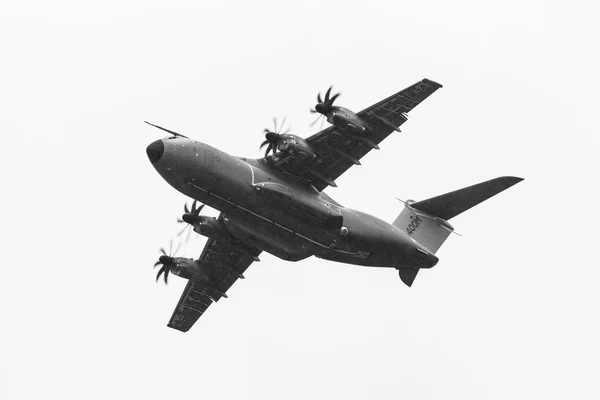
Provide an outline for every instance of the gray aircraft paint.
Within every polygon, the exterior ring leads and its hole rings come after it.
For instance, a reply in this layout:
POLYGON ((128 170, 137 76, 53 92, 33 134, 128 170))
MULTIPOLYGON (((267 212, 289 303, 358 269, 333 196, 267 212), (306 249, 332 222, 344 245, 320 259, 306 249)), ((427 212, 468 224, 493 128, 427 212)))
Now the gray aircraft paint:
POLYGON ((234 236, 285 260, 297 261, 312 255, 329 260, 364 266, 393 268, 432 267, 438 262, 437 257, 394 225, 363 212, 346 208, 324 196, 309 185, 304 185, 286 178, 268 163, 267 159, 249 160, 235 157, 205 144, 187 138, 175 137, 162 140, 164 151, 154 166, 167 182, 177 190, 222 212, 226 217, 226 225, 234 236), (341 215, 346 234, 342 234, 341 227, 327 228, 327 216, 341 215))

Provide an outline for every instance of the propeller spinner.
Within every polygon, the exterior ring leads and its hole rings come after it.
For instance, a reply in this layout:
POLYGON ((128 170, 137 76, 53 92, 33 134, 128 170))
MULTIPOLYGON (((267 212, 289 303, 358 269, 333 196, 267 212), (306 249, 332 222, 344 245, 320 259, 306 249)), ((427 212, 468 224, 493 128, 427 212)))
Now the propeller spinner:
POLYGON ((197 223, 201 222, 200 213, 204 206, 204 204, 200 204, 197 208, 197 202, 195 199, 190 210, 185 202, 184 209, 184 213, 181 218, 178 218, 177 223, 184 223, 188 224, 176 235, 181 236, 188 228, 188 233, 186 239, 188 242, 193 226, 197 223))
POLYGON ((169 250, 169 256, 163 248, 159 249, 162 254, 159 259, 154 265, 154 268, 162 264, 162 266, 159 270, 156 277, 156 281, 158 281, 160 277, 163 273, 165 284, 169 283, 168 282, 168 276, 171 269, 177 265, 175 259, 175 255, 179 249, 181 242, 178 246, 174 252, 172 252, 172 242, 171 240, 169 250))
POLYGON ((273 154, 280 144, 283 136, 287 134, 290 131, 291 127, 287 129, 282 133, 281 132, 286 122, 286 118, 284 117, 281 125, 278 129, 277 120, 275 117, 273 120, 274 126, 274 130, 272 131, 266 128, 264 130, 265 135, 265 139, 260 146, 260 150, 261 149, 268 144, 265 154, 265 158, 272 150, 273 154))
MULTIPOLYGON (((342 94, 338 93, 330 97, 333 86, 330 86, 325 95, 324 99, 321 98, 321 93, 318 94, 317 99, 317 103, 314 108, 309 111, 312 113, 316 113, 320 114, 310 125, 310 127, 314 126, 318 120, 323 117, 327 117, 337 108, 333 104, 336 99, 342 94)), ((321 126, 321 130, 324 121, 323 119, 321 126)))
POLYGON ((338 93, 330 97, 333 86, 331 86, 326 92, 324 100, 322 100, 320 92, 317 97, 317 102, 318 102, 315 106, 314 110, 311 110, 312 113, 318 113, 326 116, 336 109, 333 105, 334 101, 342 94, 338 93))

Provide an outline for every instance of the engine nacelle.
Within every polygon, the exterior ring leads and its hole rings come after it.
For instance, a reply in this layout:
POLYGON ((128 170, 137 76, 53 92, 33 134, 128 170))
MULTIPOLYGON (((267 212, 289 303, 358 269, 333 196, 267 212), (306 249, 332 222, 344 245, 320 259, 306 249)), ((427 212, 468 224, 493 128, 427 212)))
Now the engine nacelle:
POLYGON ((221 219, 211 217, 203 216, 199 216, 198 222, 193 225, 193 230, 197 233, 210 238, 225 238, 230 239, 231 235, 221 219))
POLYGON ((175 275, 185 279, 200 280, 207 279, 211 272, 210 267, 199 263, 193 259, 180 257, 173 258, 175 265, 171 267, 170 272, 175 275))
POLYGON ((363 120, 356 114, 352 111, 346 108, 342 107, 335 107, 331 113, 327 115, 327 121, 333 125, 342 128, 349 128, 356 132, 360 133, 366 131, 368 127, 367 123, 363 120))
POLYGON ((225 224, 225 218, 222 213, 219 218, 216 218, 204 216, 198 216, 197 219, 193 226, 193 230, 197 233, 207 237, 216 239, 235 244, 237 250, 248 255, 258 261, 259 261, 258 257, 254 254, 254 250, 249 248, 236 237, 232 233, 225 224))
POLYGON ((315 152, 312 149, 306 140, 298 136, 291 134, 281 135, 281 139, 278 144, 277 149, 282 152, 292 154, 297 154, 312 158, 316 156, 315 152))

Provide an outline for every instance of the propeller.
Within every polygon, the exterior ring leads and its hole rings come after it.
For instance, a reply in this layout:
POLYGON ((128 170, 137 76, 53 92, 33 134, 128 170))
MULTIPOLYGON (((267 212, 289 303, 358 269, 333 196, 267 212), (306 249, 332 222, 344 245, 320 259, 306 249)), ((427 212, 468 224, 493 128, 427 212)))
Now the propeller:
MULTIPOLYGON (((321 121, 321 125, 319 130, 322 130, 323 128, 324 122, 325 120, 324 115, 320 115, 310 124, 308 125, 312 128, 320 119, 321 121)), ((314 112, 314 110, 312 109, 309 111, 314 112)))
POLYGON ((275 116, 273 120, 274 126, 274 130, 272 131, 266 128, 264 130, 265 135, 265 139, 260 146, 260 149, 267 145, 267 148, 265 153, 265 157, 267 157, 268 153, 272 151, 274 153, 277 148, 278 147, 283 135, 285 135, 290 131, 291 127, 286 130, 282 133, 281 132, 285 124, 286 118, 284 117, 280 127, 278 128, 277 120, 275 116))
POLYGON ((315 108, 310 110, 312 114, 313 113, 318 113, 322 115, 326 116, 336 109, 333 105, 334 101, 342 94, 338 93, 330 97, 333 86, 330 86, 325 95, 324 99, 321 98, 321 93, 318 94, 317 101, 318 102, 315 106, 315 108))
POLYGON ((185 223, 186 225, 176 236, 181 236, 188 228, 188 233, 186 238, 186 242, 188 241, 192 230, 193 225, 201 221, 199 215, 205 204, 201 204, 197 208, 197 202, 195 199, 190 210, 188 207, 187 202, 185 203, 184 208, 184 214, 179 218, 177 220, 178 223, 185 223))
POLYGON ((162 254, 159 259, 154 265, 154 267, 163 264, 158 273, 156 277, 156 281, 158 281, 161 275, 164 273, 164 280, 166 285, 168 282, 168 275, 171 270, 176 264, 174 257, 180 247, 181 243, 180 242, 175 251, 176 252, 172 252, 172 245, 173 243, 171 239, 169 250, 169 256, 163 248, 159 249, 162 254))

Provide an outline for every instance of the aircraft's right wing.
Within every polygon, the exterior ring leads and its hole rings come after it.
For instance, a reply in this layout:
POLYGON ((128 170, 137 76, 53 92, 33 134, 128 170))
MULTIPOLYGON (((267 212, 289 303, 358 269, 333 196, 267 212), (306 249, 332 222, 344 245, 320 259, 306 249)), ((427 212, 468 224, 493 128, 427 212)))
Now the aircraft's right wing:
POLYGON ((208 281, 200 280, 189 280, 168 324, 169 327, 185 332, 189 330, 210 305, 221 298, 238 278, 243 278, 243 274, 253 261, 257 260, 261 250, 244 245, 243 251, 240 246, 223 239, 209 238, 200 257, 199 262, 212 265, 213 269, 208 281))
POLYGON ((359 160, 373 149, 379 149, 378 145, 393 132, 398 129, 408 118, 407 114, 443 85, 428 79, 424 79, 387 98, 366 108, 356 114, 371 127, 369 131, 363 134, 352 132, 348 129, 331 126, 305 139, 318 156, 307 165, 298 163, 293 155, 281 157, 275 164, 277 168, 301 180, 311 182, 316 189, 321 191, 328 186, 335 186, 334 181, 353 165, 361 164, 359 160))

